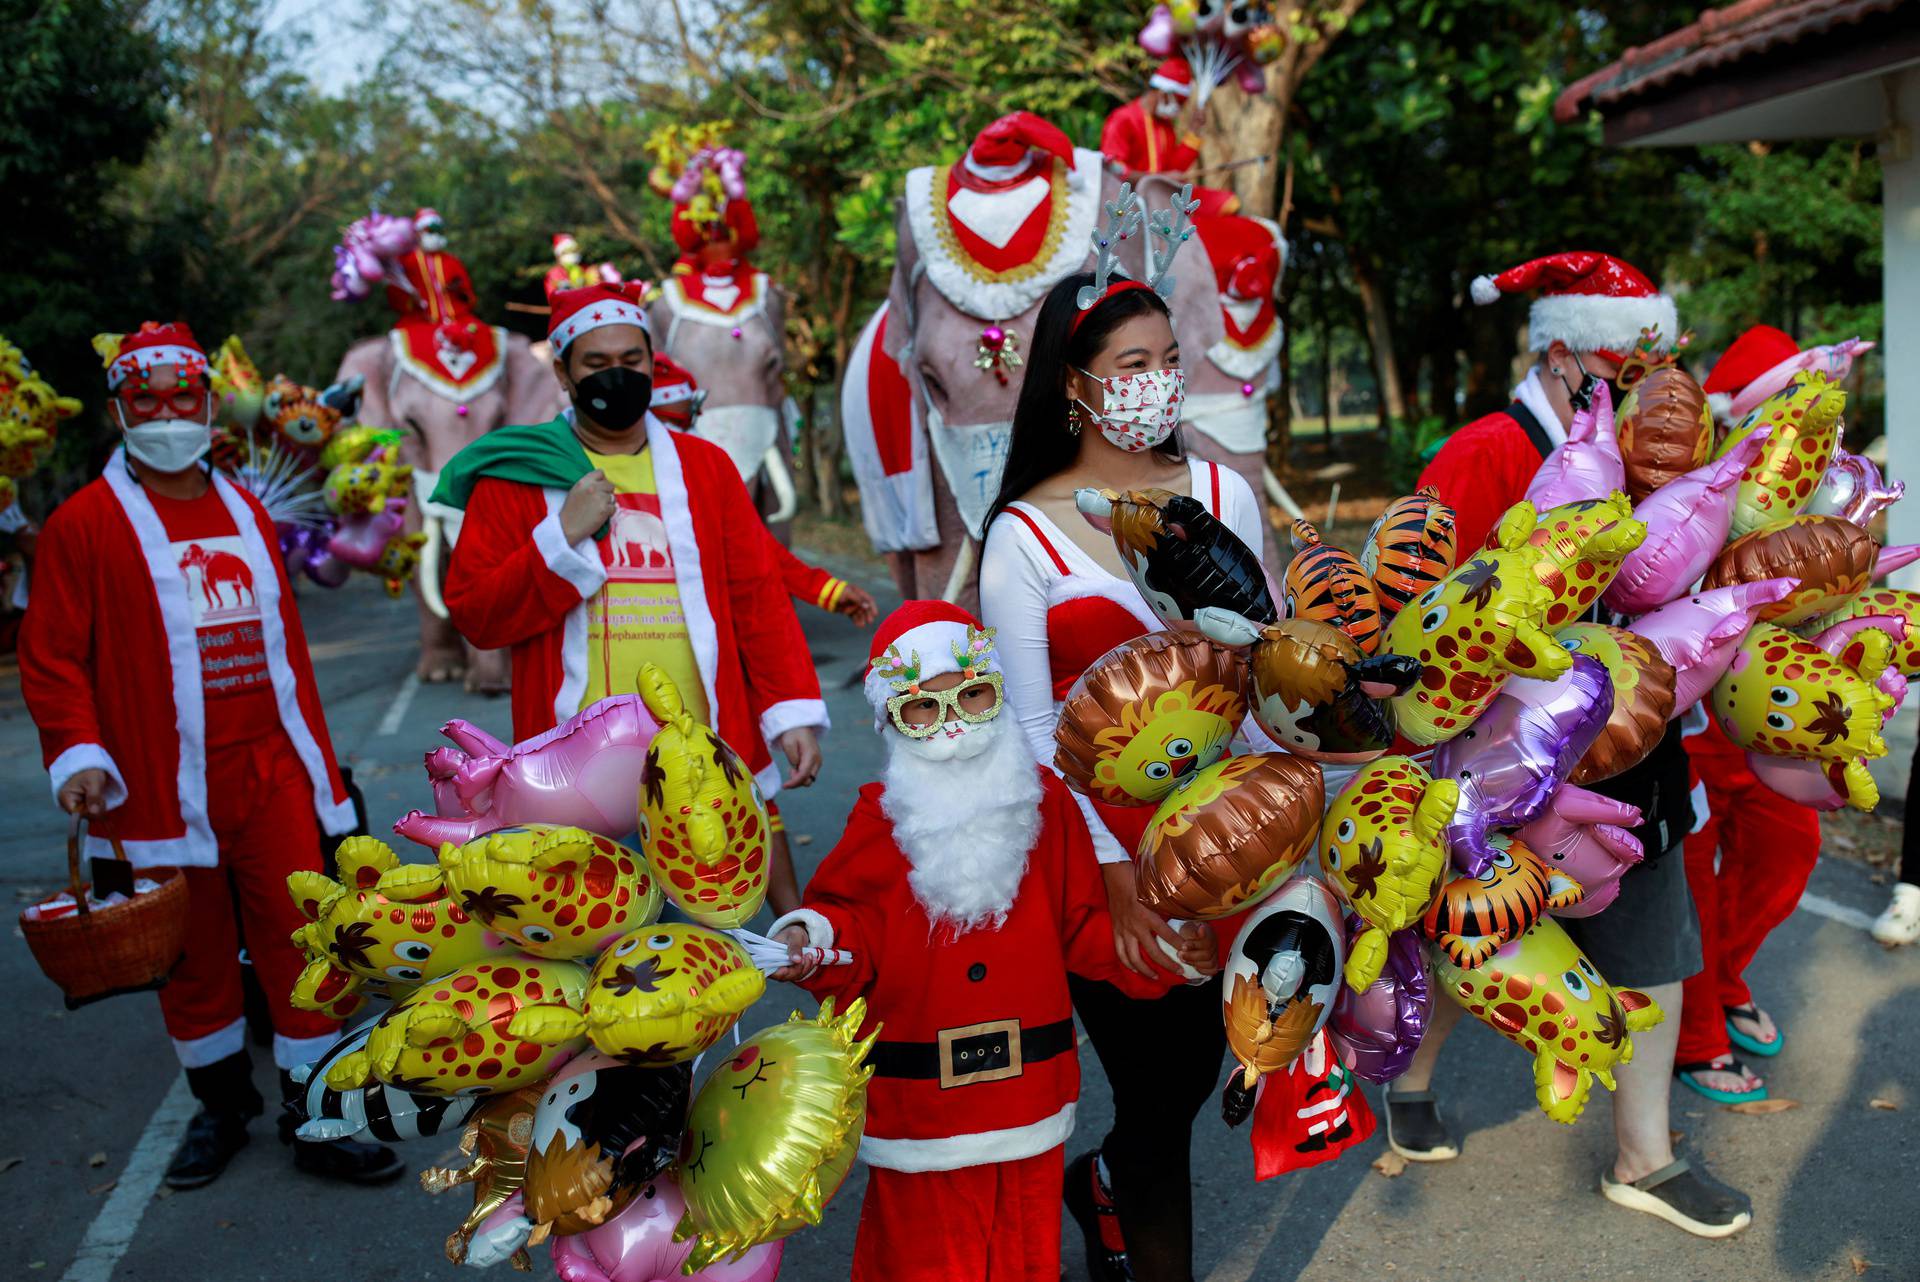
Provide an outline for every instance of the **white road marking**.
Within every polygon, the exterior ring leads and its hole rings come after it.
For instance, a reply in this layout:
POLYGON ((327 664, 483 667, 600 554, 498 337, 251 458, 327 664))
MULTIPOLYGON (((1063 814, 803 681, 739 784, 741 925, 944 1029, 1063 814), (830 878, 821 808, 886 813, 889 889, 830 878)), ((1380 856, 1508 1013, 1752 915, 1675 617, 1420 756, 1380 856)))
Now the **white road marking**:
POLYGON ((1843 905, 1811 891, 1802 894, 1797 908, 1864 931, 1871 929, 1874 919, 1870 914, 1843 905))
POLYGON ((61 1282, 109 1282, 116 1266, 132 1244, 147 1209, 196 1106, 184 1073, 179 1075, 142 1132, 110 1196, 87 1229, 71 1265, 62 1276, 61 1282))
POLYGON ((376 736, 392 736, 397 734, 421 683, 418 673, 414 672, 407 675, 399 689, 396 696, 376 730, 376 736))

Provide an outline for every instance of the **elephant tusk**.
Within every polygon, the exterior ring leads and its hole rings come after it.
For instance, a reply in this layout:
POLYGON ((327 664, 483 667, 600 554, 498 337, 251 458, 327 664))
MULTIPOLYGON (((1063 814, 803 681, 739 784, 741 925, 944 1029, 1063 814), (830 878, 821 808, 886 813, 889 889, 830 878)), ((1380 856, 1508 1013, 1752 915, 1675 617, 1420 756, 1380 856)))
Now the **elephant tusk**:
POLYGON ((775 499, 776 510, 765 518, 766 524, 778 524, 792 519, 797 511, 797 497, 791 475, 781 454, 780 448, 776 445, 769 448, 762 462, 775 499))
POLYGON ((963 536, 963 543, 941 599, 950 603, 958 601, 972 572, 976 551, 976 543, 971 537, 963 536))
POLYGON ((418 579, 421 596, 431 613, 443 620, 450 617, 442 596, 440 585, 440 567, 443 527, 442 518, 430 512, 423 516, 423 531, 427 536, 418 565, 418 579))
POLYGON ((1263 463, 1262 468, 1263 482, 1268 498, 1285 512, 1293 520, 1306 520, 1305 514, 1288 492, 1270 467, 1263 463))

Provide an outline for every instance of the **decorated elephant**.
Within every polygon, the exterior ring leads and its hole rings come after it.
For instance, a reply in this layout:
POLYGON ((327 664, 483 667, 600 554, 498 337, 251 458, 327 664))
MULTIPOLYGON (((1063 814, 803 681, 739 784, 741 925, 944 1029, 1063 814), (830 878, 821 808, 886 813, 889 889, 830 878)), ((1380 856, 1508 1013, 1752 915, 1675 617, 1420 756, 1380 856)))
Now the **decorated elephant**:
POLYGON ((468 690, 505 691, 508 675, 505 651, 478 652, 465 645, 447 618, 439 590, 446 549, 457 539, 463 512, 427 502, 441 470, 460 448, 500 425, 546 421, 559 412, 565 397, 549 365, 536 358, 523 336, 469 317, 443 323, 407 322, 381 336, 357 341, 343 357, 336 379, 364 376, 363 422, 402 430, 401 462, 411 465, 415 501, 408 506, 408 528, 428 534, 419 564, 421 651, 417 672, 426 681, 445 681, 464 675, 468 690))
MULTIPOLYGON (((1024 355, 1041 302, 1055 282, 1086 265, 1096 223, 1121 184, 1098 151, 1074 147, 1061 130, 1024 111, 996 120, 978 135, 958 162, 912 170, 900 208, 895 268, 887 302, 868 322, 848 361, 842 388, 842 418, 869 535, 891 561, 897 584, 907 596, 959 598, 970 589, 974 556, 1007 456, 1024 355)), ((1189 369, 1186 443, 1193 453, 1236 468, 1258 491, 1279 489, 1264 472, 1265 401, 1280 340, 1273 304, 1282 250, 1277 229, 1246 219, 1216 219, 1221 236, 1240 236, 1265 268, 1239 272, 1238 297, 1225 296, 1210 254, 1184 253, 1175 261, 1172 313, 1189 369)), ((1174 188, 1163 178, 1148 178, 1142 192, 1150 209, 1164 208, 1174 188)), ((1127 274, 1143 279, 1144 237, 1121 248, 1127 274)))

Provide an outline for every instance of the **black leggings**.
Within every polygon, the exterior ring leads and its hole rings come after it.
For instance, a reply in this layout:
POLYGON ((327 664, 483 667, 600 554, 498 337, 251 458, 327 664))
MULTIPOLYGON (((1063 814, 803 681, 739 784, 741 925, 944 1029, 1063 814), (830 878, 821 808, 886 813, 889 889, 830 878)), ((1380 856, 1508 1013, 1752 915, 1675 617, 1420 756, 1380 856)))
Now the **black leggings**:
POLYGON ((1137 1282, 1190 1282, 1192 1275, 1191 1133, 1194 1118, 1213 1096, 1226 1050, 1220 976, 1196 986, 1182 986, 1155 1000, 1134 999, 1107 983, 1069 976, 1072 1000, 1112 1089, 1115 1123, 1101 1144, 1133 1274, 1137 1282))
POLYGON ((1920 885, 1920 832, 1916 832, 1916 819, 1920 819, 1913 811, 1920 801, 1916 801, 1914 790, 1916 783, 1920 783, 1920 745, 1917 745, 1910 773, 1906 800, 1907 812, 1903 829, 1901 858, 1898 875, 1901 882, 1920 885))

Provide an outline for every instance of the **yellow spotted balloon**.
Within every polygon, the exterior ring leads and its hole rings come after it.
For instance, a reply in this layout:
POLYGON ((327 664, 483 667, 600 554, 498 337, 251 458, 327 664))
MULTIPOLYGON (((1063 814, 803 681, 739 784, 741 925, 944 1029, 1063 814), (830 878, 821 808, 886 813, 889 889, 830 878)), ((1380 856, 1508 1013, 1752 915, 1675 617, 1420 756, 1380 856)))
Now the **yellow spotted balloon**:
POLYGON ((1613 1090, 1613 1066, 1631 1061, 1633 1048, 1630 1034, 1659 1025, 1663 1017, 1660 1007, 1642 991, 1610 986, 1552 916, 1544 916, 1478 966, 1469 970, 1456 966, 1440 948, 1430 950, 1437 980, 1457 1003, 1533 1056, 1537 1100, 1548 1118, 1571 1124, 1582 1113, 1594 1080, 1613 1090))
POLYGON ((389 1010, 374 1027, 364 1048, 341 1057, 328 1070, 325 1081, 336 1090, 355 1089, 374 1079, 419 1094, 472 1095, 506 1092, 541 1081, 586 1043, 584 1036, 553 1044, 537 1043, 511 1033, 512 1018, 523 1005, 557 1002, 578 1009, 586 987, 587 969, 576 963, 516 955, 475 963, 420 986, 389 1010))
POLYGON ((677 1174, 687 1209, 674 1237, 696 1242, 685 1268, 691 1272, 817 1222, 855 1159, 866 1116, 867 1084, 874 1070, 862 1064, 881 1028, 875 1023, 865 1040, 856 1040, 867 1011, 864 1000, 857 1000, 838 1016, 829 997, 815 1019, 791 1018, 748 1039, 704 1083, 692 1104, 677 1174))
POLYGON ((736 928, 756 915, 766 896, 769 826, 765 804, 746 762, 711 729, 692 718, 671 678, 655 664, 645 664, 638 680, 642 699, 661 727, 649 745, 641 791, 641 839, 663 891, 679 908, 700 923, 719 928, 736 928))
MULTIPOLYGON (((1562 504, 1539 514, 1529 541, 1546 555, 1535 564, 1535 572, 1554 594, 1546 616, 1546 626, 1553 630, 1584 613, 1612 582, 1625 558, 1645 540, 1647 527, 1633 516, 1631 504, 1624 493, 1615 490, 1605 499, 1583 499, 1562 504)), ((1501 534, 1497 529, 1488 541, 1494 547, 1501 534)))
POLYGON ((1834 612, 1823 615, 1808 630, 1817 632, 1850 619, 1872 616, 1892 616, 1905 619, 1908 625, 1906 640, 1895 642, 1890 665, 1909 678, 1920 677, 1920 592, 1893 588, 1870 588, 1847 598, 1834 612))
POLYGON ((593 966, 581 1011, 560 1003, 524 1006, 509 1025, 513 1035, 544 1044, 566 1042, 583 1035, 601 1052, 634 1064, 667 1064, 690 1060, 710 1048, 765 991, 765 978, 735 939, 692 923, 662 923, 636 930, 607 949, 593 966))
POLYGON ((619 937, 658 918, 662 902, 660 891, 641 854, 610 838, 575 827, 532 824, 497 830, 457 847, 444 843, 439 851, 440 874, 465 909, 530 954, 557 959, 592 958, 619 937))
POLYGON ((1714 457, 1724 457, 1755 432, 1767 432, 1766 442, 1743 473, 1737 492, 1732 525, 1734 538, 1800 514, 1811 500, 1828 467, 1840 438, 1841 418, 1848 397, 1843 387, 1822 372, 1809 370, 1752 411, 1728 433, 1714 457))
POLYGON ((1450 851, 1443 832, 1459 801, 1459 785, 1452 779, 1434 780, 1420 764, 1405 756, 1386 756, 1362 767, 1338 793, 1322 824, 1320 867, 1367 928, 1351 940, 1343 974, 1354 992, 1363 992, 1380 977, 1391 933, 1417 924, 1439 893, 1445 878, 1450 851))

